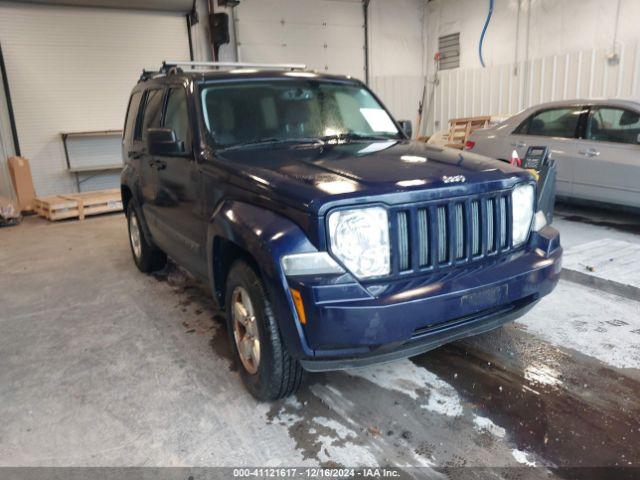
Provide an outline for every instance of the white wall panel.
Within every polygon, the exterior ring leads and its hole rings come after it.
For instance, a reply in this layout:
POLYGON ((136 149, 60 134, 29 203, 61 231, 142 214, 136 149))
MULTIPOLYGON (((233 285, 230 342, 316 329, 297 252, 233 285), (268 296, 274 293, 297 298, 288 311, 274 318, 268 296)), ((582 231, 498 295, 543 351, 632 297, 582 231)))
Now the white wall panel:
MULTIPOLYGON (((143 67, 157 68, 163 59, 187 59, 189 55, 185 17, 179 14, 72 7, 46 6, 0 2, 0 34, 11 91, 22 154, 30 160, 37 194, 41 196, 76 190, 75 179, 67 172, 60 132, 122 129, 129 94, 143 67)), ((114 187, 118 185, 118 175, 100 175, 100 181, 86 182, 85 186, 114 187)))
POLYGON ((607 60, 609 50, 605 48, 579 51, 533 59, 528 62, 510 63, 483 69, 458 69, 439 72, 439 82, 436 88, 426 128, 428 134, 447 127, 449 119, 477 115, 508 115, 537 104, 550 101, 583 98, 640 98, 640 43, 621 45, 620 63, 611 65, 607 60))
POLYGON ((362 5, 359 1, 349 0, 243 0, 236 9, 236 24, 239 60, 245 62, 287 63, 291 62, 307 64, 309 68, 323 72, 351 75, 364 80, 364 22, 362 5))
POLYGON ((413 75, 407 76, 397 76, 388 75, 384 76, 373 76, 370 81, 370 87, 383 102, 397 120, 411 120, 415 129, 417 120, 419 103, 422 95, 424 81, 423 77, 413 75))

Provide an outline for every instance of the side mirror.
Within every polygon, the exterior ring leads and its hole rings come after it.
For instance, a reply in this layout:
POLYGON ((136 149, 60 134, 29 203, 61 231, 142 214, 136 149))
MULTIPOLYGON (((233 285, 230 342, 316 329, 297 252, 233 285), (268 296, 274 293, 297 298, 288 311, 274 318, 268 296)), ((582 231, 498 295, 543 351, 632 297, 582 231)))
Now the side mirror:
POLYGON ((412 128, 412 122, 409 120, 401 120, 398 122, 401 128, 407 136, 409 138, 411 138, 413 133, 412 128))
POLYGON ((636 139, 636 143, 640 144, 640 135, 639 133, 636 139))
POLYGON ((184 142, 176 139, 175 132, 169 128, 149 128, 147 131, 147 146, 148 152, 152 155, 168 156, 175 155, 181 155, 185 153, 184 142))

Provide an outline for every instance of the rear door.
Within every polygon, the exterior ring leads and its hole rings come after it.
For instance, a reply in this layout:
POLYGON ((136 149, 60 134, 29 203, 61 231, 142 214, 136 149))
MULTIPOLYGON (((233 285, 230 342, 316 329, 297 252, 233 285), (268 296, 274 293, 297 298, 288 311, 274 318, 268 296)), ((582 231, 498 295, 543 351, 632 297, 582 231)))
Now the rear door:
POLYGON ((631 109, 614 106, 597 106, 591 108, 587 120, 584 140, 580 141, 579 155, 574 174, 574 195, 585 199, 629 206, 640 207, 640 146, 637 141, 640 130, 640 112, 631 109))
POLYGON ((518 152, 519 158, 524 158, 529 147, 534 146, 548 146, 551 157, 556 160, 557 176, 557 195, 568 196, 573 196, 573 188, 574 168, 579 156, 579 149, 576 140, 579 136, 580 126, 587 112, 584 106, 565 106, 542 109, 537 111, 525 120, 510 136, 510 147, 518 152))
POLYGON ((140 187, 142 199, 142 209, 148 227, 156 242, 162 245, 162 233, 158 229, 156 204, 158 195, 158 172, 154 158, 148 151, 147 143, 148 129, 160 127, 162 110, 164 98, 164 89, 159 87, 147 89, 143 99, 142 116, 136 135, 140 146, 137 152, 140 163, 140 187))

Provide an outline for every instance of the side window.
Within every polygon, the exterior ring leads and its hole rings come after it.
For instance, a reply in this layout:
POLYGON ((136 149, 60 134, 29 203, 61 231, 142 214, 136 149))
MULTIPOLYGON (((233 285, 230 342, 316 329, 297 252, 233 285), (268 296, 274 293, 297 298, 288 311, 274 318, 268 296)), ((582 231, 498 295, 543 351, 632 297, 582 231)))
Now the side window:
POLYGON ((191 152, 191 136, 190 132, 188 111, 186 93, 183 88, 173 88, 169 90, 166 111, 164 119, 164 126, 173 129, 176 135, 176 139, 184 142, 185 152, 191 152))
POLYGON ((640 133, 640 114, 633 111, 619 108, 609 107, 594 107, 591 112, 587 125, 586 138, 591 140, 633 144, 638 144, 638 136, 640 133))
POLYGON ((144 103, 143 116, 139 126, 136 130, 136 139, 145 139, 147 128, 160 127, 160 119, 162 110, 163 90, 158 89, 147 90, 144 103))
POLYGON ((533 115, 519 126, 515 133, 543 136, 571 138, 576 137, 580 116, 585 110, 579 107, 567 107, 565 108, 557 108, 540 111, 533 115))
POLYGON ((130 140, 133 134, 138 114, 142 92, 136 92, 131 95, 129 103, 125 120, 125 125, 123 135, 125 141, 130 140))

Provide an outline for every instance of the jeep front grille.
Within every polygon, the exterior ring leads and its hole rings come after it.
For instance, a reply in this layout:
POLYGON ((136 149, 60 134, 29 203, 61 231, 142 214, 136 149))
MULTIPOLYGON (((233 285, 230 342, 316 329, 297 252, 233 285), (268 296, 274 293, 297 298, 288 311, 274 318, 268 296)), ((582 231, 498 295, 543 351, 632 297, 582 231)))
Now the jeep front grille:
POLYGON ((392 275, 403 275, 407 273, 442 269, 468 263, 491 256, 495 256, 509 250, 511 246, 510 218, 511 214, 510 193, 502 191, 483 196, 465 197, 442 201, 390 209, 390 219, 392 230, 392 275))

